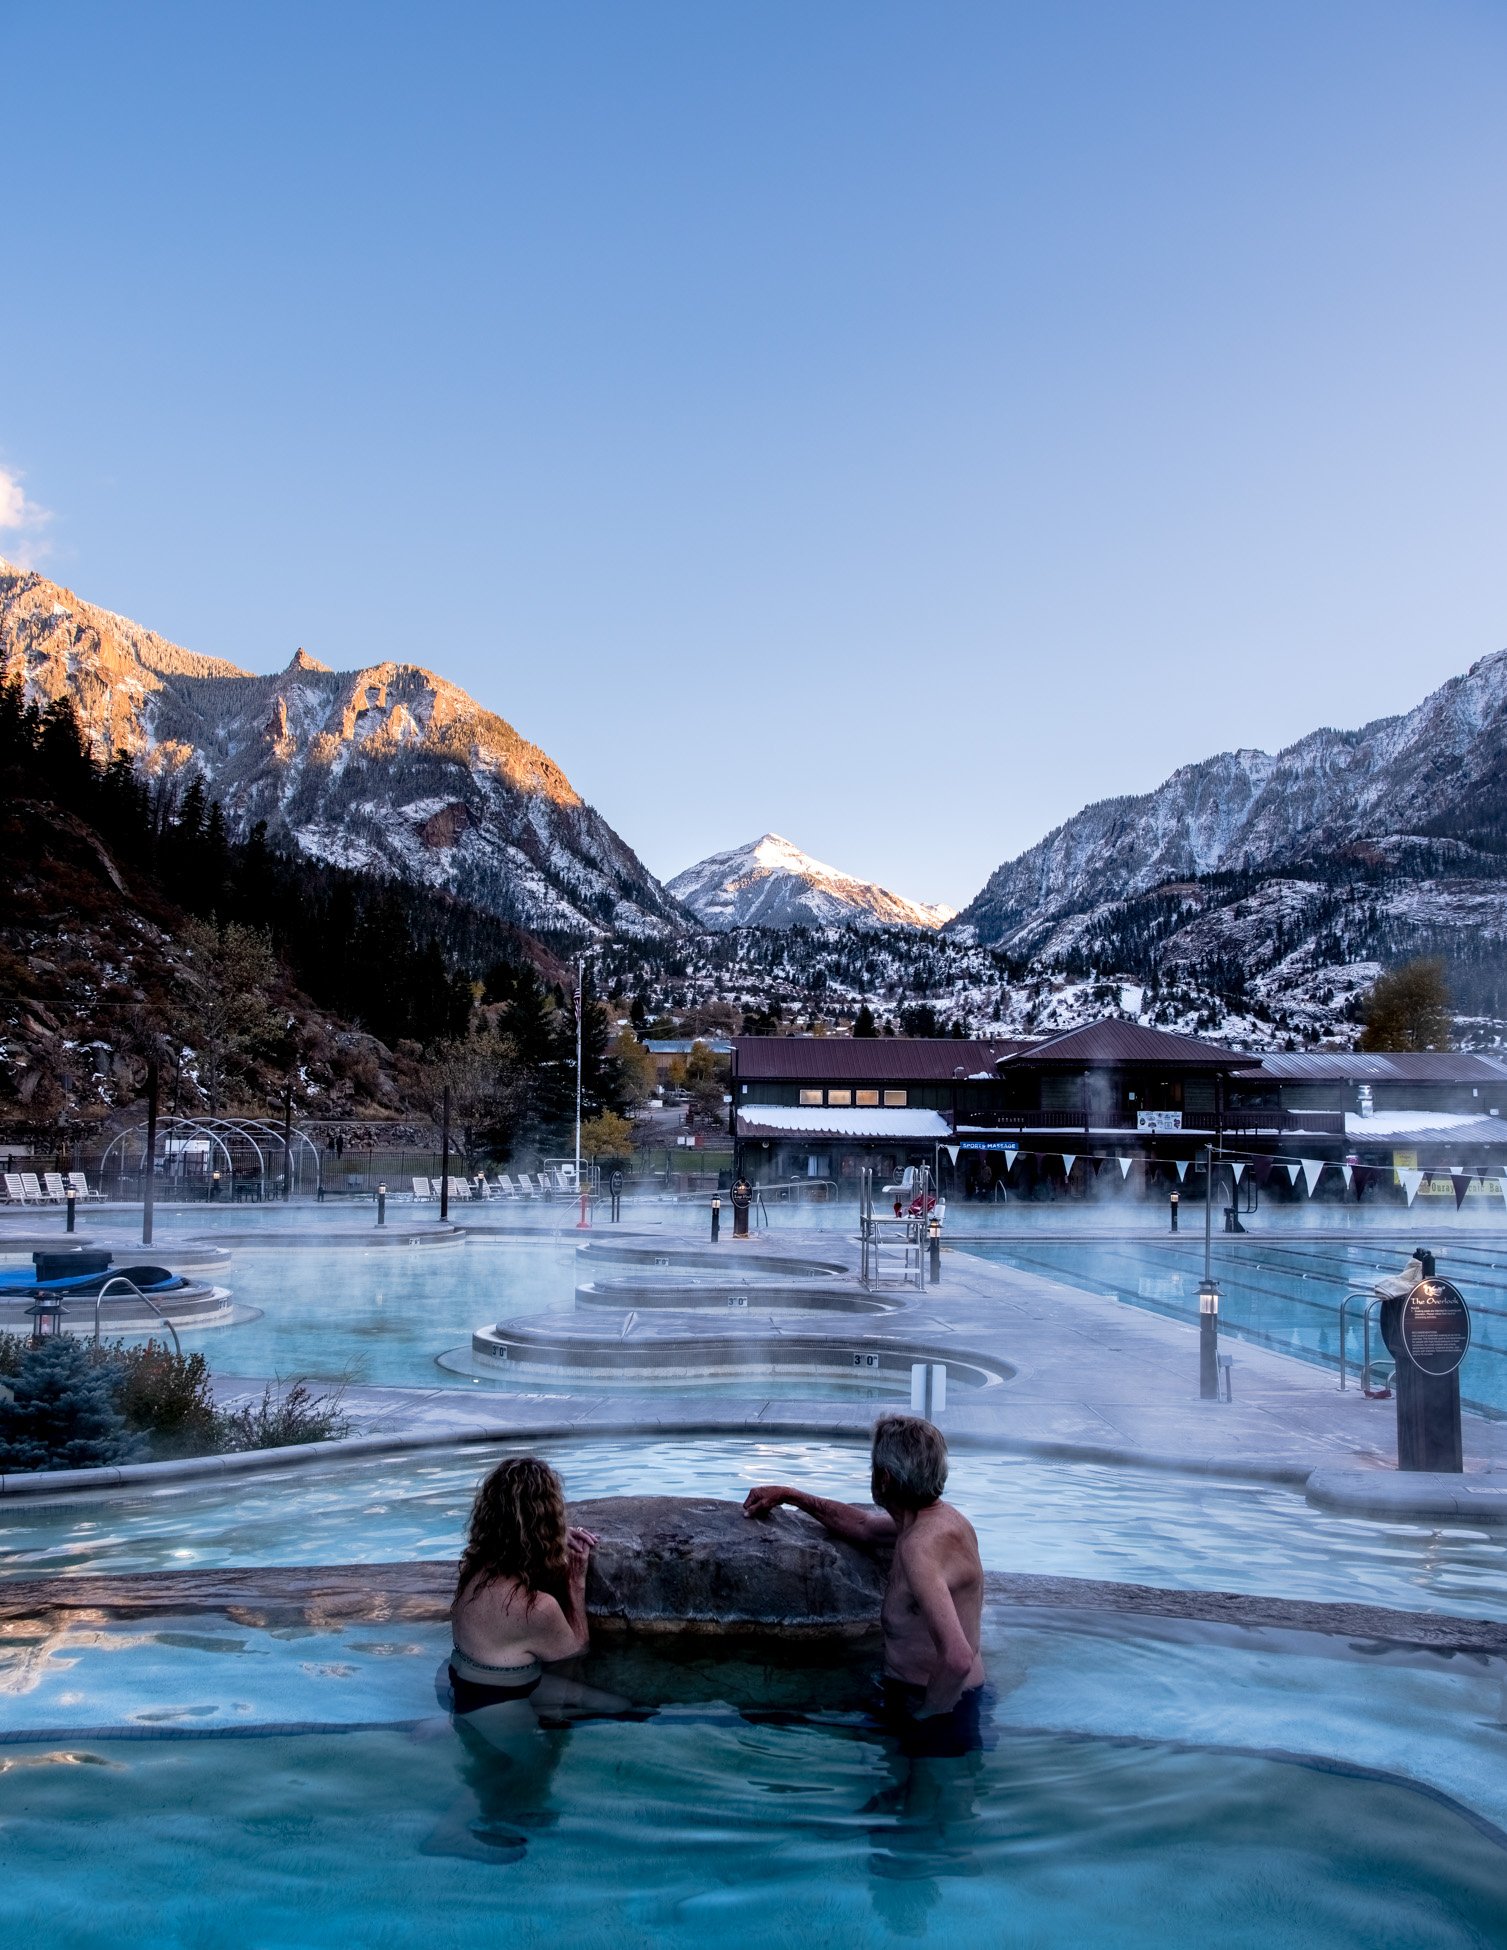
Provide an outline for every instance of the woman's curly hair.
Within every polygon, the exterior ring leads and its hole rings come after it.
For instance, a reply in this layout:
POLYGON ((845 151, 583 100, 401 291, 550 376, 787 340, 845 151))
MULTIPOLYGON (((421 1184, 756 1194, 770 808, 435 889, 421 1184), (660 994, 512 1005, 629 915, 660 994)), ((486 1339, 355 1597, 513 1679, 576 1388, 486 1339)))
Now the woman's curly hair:
POLYGON ((485 1478, 476 1495, 471 1514, 468 1538, 459 1566, 458 1591, 462 1594, 502 1578, 514 1579, 525 1594, 528 1608, 541 1591, 555 1598, 568 1615, 570 1610, 567 1552, 567 1521, 563 1486, 557 1473, 543 1460, 526 1456, 503 1461, 485 1478))

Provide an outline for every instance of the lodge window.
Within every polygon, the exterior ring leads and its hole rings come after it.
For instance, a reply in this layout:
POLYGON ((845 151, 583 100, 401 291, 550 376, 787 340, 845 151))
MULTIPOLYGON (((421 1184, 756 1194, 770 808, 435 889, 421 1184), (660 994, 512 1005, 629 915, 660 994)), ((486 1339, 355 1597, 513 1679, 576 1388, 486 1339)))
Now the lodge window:
POLYGON ((903 1089, 886 1089, 883 1093, 883 1102, 886 1107, 907 1107, 907 1091, 903 1089))
POLYGON ((829 1106, 846 1107, 851 1105, 852 1099, 852 1092, 848 1089, 829 1089, 827 1093, 827 1102, 829 1106))
POLYGON ((823 1093, 821 1089, 814 1089, 802 1088, 799 1092, 799 1103, 803 1106, 820 1106, 823 1102, 823 1093))
POLYGON ((855 1103, 861 1107, 875 1107, 879 1105, 881 1095, 877 1089, 859 1089, 855 1090, 855 1103))

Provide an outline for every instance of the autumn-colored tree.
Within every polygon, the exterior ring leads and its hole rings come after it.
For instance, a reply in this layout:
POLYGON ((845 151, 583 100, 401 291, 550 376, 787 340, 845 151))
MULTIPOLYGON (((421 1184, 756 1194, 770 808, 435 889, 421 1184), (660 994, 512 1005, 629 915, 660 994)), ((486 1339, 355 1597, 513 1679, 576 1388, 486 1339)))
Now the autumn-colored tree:
POLYGON ((617 1067, 618 1093, 623 1104, 635 1107, 646 1103, 652 1094, 656 1076, 653 1057, 630 1027, 624 1027, 610 1045, 611 1058, 617 1067))
POLYGON ((1413 1051, 1440 1050, 1453 1047, 1451 1004, 1442 960, 1421 957, 1384 972, 1377 980, 1364 1002, 1364 1028, 1358 1046, 1363 1051, 1413 1051))
POLYGON ((603 1111, 581 1123, 581 1154, 589 1160, 600 1163, 626 1161, 631 1157, 633 1129, 628 1120, 610 1111, 603 1111))

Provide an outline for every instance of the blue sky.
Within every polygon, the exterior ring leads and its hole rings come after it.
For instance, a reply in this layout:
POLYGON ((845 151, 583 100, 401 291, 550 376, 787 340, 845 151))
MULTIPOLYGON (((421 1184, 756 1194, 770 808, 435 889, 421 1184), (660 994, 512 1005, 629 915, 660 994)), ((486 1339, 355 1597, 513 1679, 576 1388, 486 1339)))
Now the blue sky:
POLYGON ((0 549, 192 647, 272 670, 300 644, 338 667, 398 656, 441 670, 545 747, 659 874, 773 827, 823 858, 916 897, 962 904, 995 866, 1092 798, 1150 787, 1180 762, 1396 711, 1507 639, 1507 9, 1496 0, 1283 4, 717 4, 84 6, 8 10, 0 425, 0 549))

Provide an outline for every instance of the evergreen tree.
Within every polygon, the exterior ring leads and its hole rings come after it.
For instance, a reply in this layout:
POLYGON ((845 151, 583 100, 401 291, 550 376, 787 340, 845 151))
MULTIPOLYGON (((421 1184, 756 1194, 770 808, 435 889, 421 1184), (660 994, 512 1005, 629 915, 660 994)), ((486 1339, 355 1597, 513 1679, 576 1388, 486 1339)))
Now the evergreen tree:
POLYGON ((854 1019, 851 1033, 854 1038, 875 1038, 878 1033, 876 1022, 872 1009, 865 1000, 861 1005, 854 1019))
POLYGON ((12 1385, 13 1400, 0 1399, 0 1472, 99 1466, 131 1459, 141 1446, 129 1433, 115 1400, 116 1376, 110 1365, 93 1361, 88 1351, 69 1335, 58 1335, 27 1351, 12 1385))
POLYGON ((1364 1004, 1365 1027, 1358 1045, 1364 1051, 1412 1051, 1441 1050, 1453 1047, 1451 1003, 1442 960, 1421 957, 1381 974, 1364 1004))

